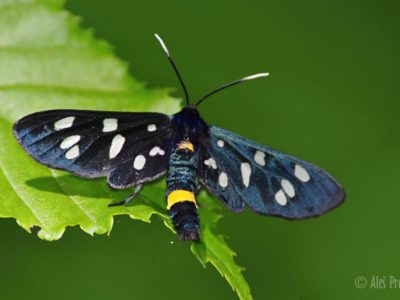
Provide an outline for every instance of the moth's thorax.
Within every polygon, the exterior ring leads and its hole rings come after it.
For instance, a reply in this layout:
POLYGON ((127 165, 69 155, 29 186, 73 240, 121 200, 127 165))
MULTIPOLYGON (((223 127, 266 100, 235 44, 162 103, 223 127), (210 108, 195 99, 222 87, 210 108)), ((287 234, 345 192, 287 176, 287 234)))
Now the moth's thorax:
POLYGON ((190 141, 196 148, 199 144, 203 144, 207 140, 208 132, 208 126, 201 117, 197 109, 193 106, 186 106, 177 114, 173 115, 172 124, 174 128, 175 132, 175 143, 177 144, 183 140, 190 141))

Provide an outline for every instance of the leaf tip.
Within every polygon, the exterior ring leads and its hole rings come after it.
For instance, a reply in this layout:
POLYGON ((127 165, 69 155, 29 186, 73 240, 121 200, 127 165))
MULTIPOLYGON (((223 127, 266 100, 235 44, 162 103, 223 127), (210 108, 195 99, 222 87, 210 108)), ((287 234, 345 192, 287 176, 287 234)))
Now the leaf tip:
POLYGON ((60 230, 54 230, 48 231, 45 229, 41 228, 38 233, 38 237, 43 240, 50 241, 54 241, 60 239, 63 235, 65 231, 65 227, 60 230))

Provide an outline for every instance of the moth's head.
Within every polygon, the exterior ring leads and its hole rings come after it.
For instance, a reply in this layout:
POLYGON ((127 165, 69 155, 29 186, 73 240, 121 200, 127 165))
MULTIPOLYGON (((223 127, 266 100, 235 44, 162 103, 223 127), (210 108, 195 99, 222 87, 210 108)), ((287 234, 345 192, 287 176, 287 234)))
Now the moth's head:
POLYGON ((199 111, 198 111, 196 106, 192 104, 189 104, 184 107, 176 114, 175 113, 175 118, 178 122, 182 121, 186 123, 189 121, 187 120, 193 121, 201 119, 201 117, 199 111))
POLYGON ((199 113, 196 106, 193 104, 190 104, 186 105, 186 106, 182 108, 180 112, 186 114, 186 115, 190 115, 194 117, 197 116, 199 116, 199 113))
POLYGON ((177 130, 177 136, 181 136, 182 133, 187 138, 194 143, 200 141, 204 135, 207 135, 207 125, 201 117, 199 112, 194 104, 189 104, 181 109, 181 110, 173 116, 172 123, 177 130))

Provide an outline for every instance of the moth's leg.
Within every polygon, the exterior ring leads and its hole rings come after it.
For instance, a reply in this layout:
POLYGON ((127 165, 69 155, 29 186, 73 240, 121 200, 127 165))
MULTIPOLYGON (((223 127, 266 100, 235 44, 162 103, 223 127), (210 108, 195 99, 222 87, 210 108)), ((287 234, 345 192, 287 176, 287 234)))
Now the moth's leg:
POLYGON ((202 185, 198 182, 195 188, 195 189, 194 193, 196 197, 197 197, 200 191, 201 191, 202 185))
MULTIPOLYGON (((196 198, 197 200, 198 195, 200 192, 202 188, 202 184, 199 182, 197 182, 194 192, 196 198)), ((202 204, 198 202, 197 201, 197 206, 200 207, 204 207, 203 204, 202 204)))
POLYGON ((137 197, 142 186, 142 184, 136 186, 133 193, 125 199, 119 202, 115 203, 113 203, 109 204, 109 207, 120 206, 128 203, 133 199, 137 197))

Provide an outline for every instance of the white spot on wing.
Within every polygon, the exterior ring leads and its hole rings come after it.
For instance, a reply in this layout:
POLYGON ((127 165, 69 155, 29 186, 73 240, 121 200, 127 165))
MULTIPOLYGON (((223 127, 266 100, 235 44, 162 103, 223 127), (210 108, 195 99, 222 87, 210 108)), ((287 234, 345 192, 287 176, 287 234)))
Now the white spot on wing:
POLYGON ((165 153, 165 151, 160 148, 161 147, 156 146, 152 148, 149 153, 150 156, 154 156, 158 154, 160 155, 164 155, 165 153))
POLYGON ((157 128, 155 124, 150 124, 147 126, 147 130, 150 132, 156 131, 157 128))
POLYGON ((111 132, 117 130, 118 126, 118 120, 114 118, 107 118, 103 120, 103 132, 111 132))
POLYGON ((222 148, 223 146, 224 148, 224 141, 220 139, 220 140, 217 141, 218 146, 222 148))
POLYGON ((112 159, 116 157, 120 152, 125 142, 125 137, 123 137, 123 136, 119 134, 115 136, 114 137, 111 144, 109 154, 110 159, 112 159))
POLYGON ((264 152, 260 151, 256 151, 256 152, 254 156, 254 161, 258 164, 262 166, 265 166, 265 158, 266 154, 264 152))
POLYGON ((228 178, 226 173, 225 172, 221 172, 218 179, 219 184, 222 188, 226 188, 228 185, 228 178))
POLYGON ((308 182, 310 179, 310 177, 307 171, 302 167, 301 166, 296 164, 294 170, 294 175, 300 180, 304 182, 308 182))
POLYGON ((157 155, 160 148, 157 146, 153 147, 149 152, 149 155, 152 156, 153 156, 157 155))
POLYGON ((241 163, 241 173, 243 184, 247 187, 249 186, 251 173, 251 169, 250 164, 246 162, 247 163, 241 163))
POLYGON ((287 203, 287 199, 284 192, 280 189, 275 195, 275 199, 278 204, 282 206, 285 206, 287 203))
POLYGON ((76 145, 75 146, 71 148, 71 149, 66 152, 65 157, 70 160, 75 158, 78 157, 80 152, 79 151, 79 147, 80 146, 76 145))
POLYGON ((292 184, 286 179, 282 179, 281 181, 281 185, 285 193, 291 198, 293 198, 295 195, 295 190, 292 184))
POLYGON ((70 136, 64 139, 60 145, 60 148, 63 149, 67 149, 71 147, 80 141, 81 137, 80 135, 72 135, 74 136, 70 136))
POLYGON ((134 161, 134 167, 136 170, 140 170, 143 169, 144 165, 145 165, 146 159, 143 155, 140 155, 136 156, 136 157, 134 161))
POLYGON ((212 158, 210 158, 204 161, 205 166, 206 165, 213 168, 213 169, 217 169, 217 165, 215 160, 212 158))
POLYGON ((57 131, 64 129, 69 128, 72 126, 75 119, 75 117, 67 117, 62 119, 61 119, 55 122, 54 125, 54 129, 57 131))

